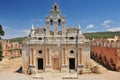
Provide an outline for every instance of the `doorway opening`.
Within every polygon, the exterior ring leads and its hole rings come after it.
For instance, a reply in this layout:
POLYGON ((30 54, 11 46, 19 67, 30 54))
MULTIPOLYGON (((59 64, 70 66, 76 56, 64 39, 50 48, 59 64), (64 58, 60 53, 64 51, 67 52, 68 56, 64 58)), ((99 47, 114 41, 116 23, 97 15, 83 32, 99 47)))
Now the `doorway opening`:
POLYGON ((38 70, 43 70, 43 58, 38 58, 38 70))
POLYGON ((59 58, 53 58, 53 69, 57 69, 58 71, 59 67, 59 58))
POLYGON ((74 70, 75 68, 75 58, 70 58, 69 61, 69 69, 70 69, 74 70))

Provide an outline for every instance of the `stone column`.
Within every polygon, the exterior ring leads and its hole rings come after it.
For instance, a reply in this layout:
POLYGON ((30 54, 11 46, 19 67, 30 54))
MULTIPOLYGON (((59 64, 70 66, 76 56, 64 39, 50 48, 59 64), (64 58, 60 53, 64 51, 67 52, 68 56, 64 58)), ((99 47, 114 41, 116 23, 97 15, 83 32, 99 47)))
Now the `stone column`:
POLYGON ((33 63, 34 67, 35 65, 36 60, 35 62, 36 59, 35 50, 33 50, 33 63))
MULTIPOLYGON (((45 55, 46 59, 46 67, 48 64, 48 51, 46 49, 46 55, 45 53, 46 57, 45 55)), ((47 49, 48 49, 48 48, 47 47, 47 49)))
POLYGON ((79 49, 79 55, 78 53, 79 59, 78 58, 79 65, 82 64, 82 52, 80 47, 79 49))
POLYGON ((34 63, 34 57, 33 48, 32 51, 32 66, 34 63))
POLYGON ((50 34, 50 22, 48 21, 46 21, 46 36, 49 36, 50 34))
POLYGON ((29 52, 30 56, 30 65, 32 65, 32 53, 30 48, 30 54, 29 52))
POLYGON ((48 66, 50 63, 50 55, 49 54, 50 52, 48 48, 48 55, 47 53, 48 57, 47 61, 48 59, 48 66))
POLYGON ((48 73, 50 70, 50 73, 52 69, 51 65, 52 67, 51 62, 51 51, 48 47, 46 50, 47 55, 46 53, 46 65, 47 63, 45 71, 46 70, 48 73))
POLYGON ((64 49, 63 47, 62 54, 62 65, 64 65, 64 49))
POLYGON ((32 59, 31 50, 31 48, 29 53, 30 57, 30 64, 29 65, 33 64, 32 63, 32 59))
POLYGON ((65 35, 65 21, 63 21, 62 24, 62 36, 65 35))
POLYGON ((51 54, 51 48, 49 51, 49 64, 51 67, 52 62, 51 61, 52 56, 51 58, 52 54, 51 56, 52 52, 51 54))
POLYGON ((65 62, 66 58, 66 51, 64 47, 63 52, 63 63, 65 66, 66 62, 66 60, 65 62))
POLYGON ((49 53, 49 49, 47 47, 46 52, 46 65, 48 66, 50 62, 50 60, 49 57, 50 59, 49 53))
POLYGON ((58 30, 57 27, 58 29, 57 24, 58 24, 57 21, 54 21, 54 37, 58 36, 57 35, 58 30))

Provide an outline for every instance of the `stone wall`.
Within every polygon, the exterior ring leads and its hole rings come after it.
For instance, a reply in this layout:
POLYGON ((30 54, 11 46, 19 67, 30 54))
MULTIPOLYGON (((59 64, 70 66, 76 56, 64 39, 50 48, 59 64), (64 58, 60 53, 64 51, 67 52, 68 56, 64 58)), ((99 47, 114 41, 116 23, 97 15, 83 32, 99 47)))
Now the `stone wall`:
POLYGON ((17 42, 11 42, 7 40, 2 40, 2 46, 3 54, 2 54, 4 58, 10 59, 13 58, 20 57, 21 55, 21 45, 17 42))
POLYGON ((120 48, 119 47, 120 45, 117 45, 120 44, 120 43, 118 43, 118 40, 114 41, 115 42, 104 40, 99 39, 91 41, 90 52, 91 50, 90 55, 91 53, 91 58, 103 65, 109 69, 113 70, 117 70, 118 71, 120 67, 120 48))

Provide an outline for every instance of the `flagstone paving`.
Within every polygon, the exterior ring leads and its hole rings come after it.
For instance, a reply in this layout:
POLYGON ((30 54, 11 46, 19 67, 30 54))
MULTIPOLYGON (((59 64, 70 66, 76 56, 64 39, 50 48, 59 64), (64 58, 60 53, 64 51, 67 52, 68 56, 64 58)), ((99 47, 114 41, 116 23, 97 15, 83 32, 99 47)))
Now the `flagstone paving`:
POLYGON ((103 69, 105 71, 101 74, 92 74, 94 73, 90 74, 85 74, 79 75, 76 73, 67 73, 69 72, 65 73, 61 72, 56 72, 52 71, 54 72, 49 72, 37 73, 33 75, 21 74, 13 72, 16 71, 21 65, 21 59, 12 59, 14 60, 4 61, 0 62, 0 80, 120 80, 120 72, 112 71, 107 70, 103 69))

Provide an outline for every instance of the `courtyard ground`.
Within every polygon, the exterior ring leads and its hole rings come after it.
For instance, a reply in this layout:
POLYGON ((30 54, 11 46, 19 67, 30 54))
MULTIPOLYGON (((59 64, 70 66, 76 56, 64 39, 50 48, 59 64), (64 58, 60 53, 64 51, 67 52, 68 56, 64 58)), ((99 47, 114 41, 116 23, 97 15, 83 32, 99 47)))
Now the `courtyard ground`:
POLYGON ((120 72, 117 72, 104 69, 102 73, 103 74, 93 74, 95 73, 87 74, 78 75, 75 73, 71 73, 73 74, 68 73, 52 72, 46 72, 39 74, 32 75, 22 74, 17 73, 13 72, 16 71, 21 65, 21 58, 14 58, 16 59, 8 60, 4 60, 0 62, 0 80, 120 80, 120 72), (78 78, 71 79, 63 78, 63 76, 65 77, 74 76, 78 78))

